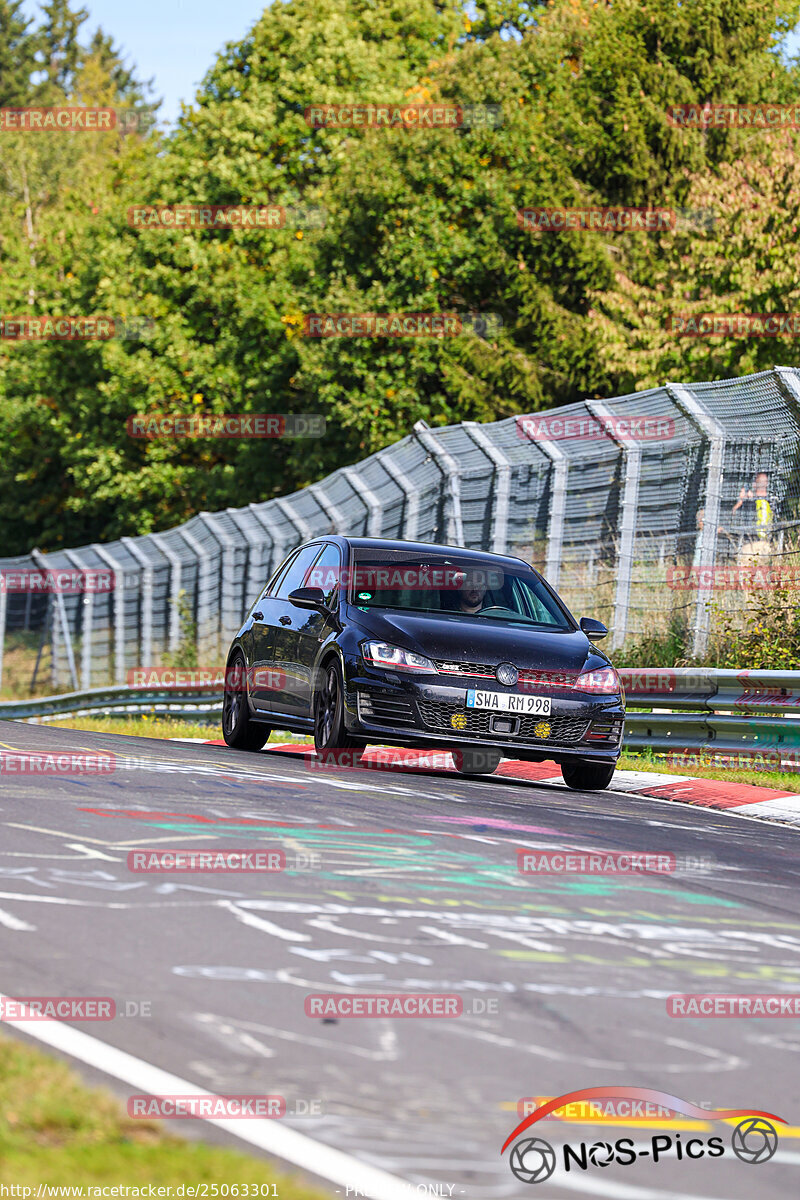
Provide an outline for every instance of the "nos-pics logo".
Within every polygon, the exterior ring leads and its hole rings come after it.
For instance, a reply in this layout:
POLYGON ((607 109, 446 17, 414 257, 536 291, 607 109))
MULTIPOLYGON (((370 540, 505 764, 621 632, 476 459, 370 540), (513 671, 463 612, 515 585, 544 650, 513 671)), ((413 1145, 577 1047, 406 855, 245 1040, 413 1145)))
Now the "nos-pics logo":
MULTIPOLYGON (((675 1113, 703 1121, 743 1118, 731 1133, 731 1150, 738 1159, 747 1164, 758 1164, 769 1161, 777 1151, 778 1133, 772 1122, 786 1123, 784 1119, 774 1114, 754 1109, 707 1110, 676 1097, 653 1089, 612 1085, 578 1090, 552 1099, 541 1105, 515 1128, 503 1144, 501 1155, 511 1143, 539 1120, 568 1105, 587 1101, 620 1099, 656 1104, 675 1113)), ((680 1135, 657 1134, 638 1149, 632 1138, 620 1138, 612 1142, 580 1143, 576 1146, 565 1143, 559 1147, 565 1171, 617 1165, 631 1165, 641 1158, 655 1162, 668 1158, 680 1160, 721 1157, 727 1151, 721 1135, 704 1139, 696 1137, 683 1141, 680 1135)), ((509 1157, 510 1170, 523 1183, 542 1183, 552 1176, 558 1164, 559 1153, 550 1143, 538 1136, 528 1136, 515 1143, 509 1157)))

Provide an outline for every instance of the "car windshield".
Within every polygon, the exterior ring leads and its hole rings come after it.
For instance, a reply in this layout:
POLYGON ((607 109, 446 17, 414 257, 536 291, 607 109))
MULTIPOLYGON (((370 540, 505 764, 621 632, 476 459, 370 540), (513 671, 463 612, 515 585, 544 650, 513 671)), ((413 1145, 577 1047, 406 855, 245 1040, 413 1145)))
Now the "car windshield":
POLYGON ((459 615, 518 624, 545 626, 566 630, 573 628, 565 611, 536 574, 520 565, 519 569, 498 564, 497 560, 461 559, 454 555, 355 550, 348 580, 348 601, 362 610, 389 609, 447 615, 459 615))

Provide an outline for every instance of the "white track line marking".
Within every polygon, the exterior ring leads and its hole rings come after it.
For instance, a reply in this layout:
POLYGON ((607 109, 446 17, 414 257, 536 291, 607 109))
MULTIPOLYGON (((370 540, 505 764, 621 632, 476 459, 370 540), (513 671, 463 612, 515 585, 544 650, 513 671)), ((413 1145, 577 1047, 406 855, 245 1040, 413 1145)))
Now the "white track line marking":
POLYGON ((305 934, 280 927, 272 922, 254 915, 238 907, 233 901, 223 900, 218 903, 218 907, 231 911, 237 919, 244 924, 284 940, 298 942, 307 942, 312 940, 310 935, 305 934))
MULTIPOLYGON (((278 1158, 302 1168, 311 1174, 360 1192, 374 1200, 409 1200, 411 1184, 378 1168, 370 1166, 349 1155, 286 1127, 276 1120, 201 1118, 208 1123, 278 1158)), ((149 1095, 200 1095, 213 1098, 214 1094, 59 1021, 14 1021, 14 1026, 29 1036, 149 1095)), ((9 1000, 8 996, 0 994, 0 1003, 9 1000)))
POLYGON ((22 932, 32 932, 36 931, 36 927, 0 909, 0 924, 9 929, 22 932))

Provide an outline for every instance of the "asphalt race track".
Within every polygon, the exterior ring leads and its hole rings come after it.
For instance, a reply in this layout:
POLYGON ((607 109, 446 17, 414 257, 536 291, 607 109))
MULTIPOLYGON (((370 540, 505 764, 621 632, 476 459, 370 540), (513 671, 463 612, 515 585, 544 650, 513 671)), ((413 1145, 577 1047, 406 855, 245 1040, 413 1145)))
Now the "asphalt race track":
MULTIPOLYGON (((2 751, 111 752, 117 769, 101 776, 0 775, 0 991, 6 996, 109 996, 123 1014, 108 1022, 4 1024, 4 1033, 47 1042, 120 1096, 170 1090, 159 1070, 211 1094, 282 1094, 290 1114, 280 1121, 174 1122, 170 1127, 299 1163, 333 1195, 355 1196, 366 1183, 378 1200, 413 1194, 388 1176, 453 1198, 602 1196, 614 1199, 791 1197, 800 1192, 800 1032, 796 1018, 672 1019, 665 1004, 671 993, 797 993, 800 976, 799 836, 789 828, 614 791, 581 795, 552 784, 507 779, 465 780, 443 772, 313 769, 296 757, 2 722, 2 751), (759 1108, 784 1116, 777 1155, 766 1164, 743 1163, 731 1153, 732 1124, 673 1121, 666 1133, 683 1137, 721 1135, 726 1153, 714 1159, 638 1158, 633 1165, 563 1170, 526 1192, 499 1149, 518 1122, 517 1100, 608 1084, 656 1089, 709 1108, 759 1108), (714 858, 668 876, 520 875, 518 848, 580 848, 714 858), (321 992, 454 993, 463 999, 464 1015, 442 1019, 322 1019, 305 1016, 305 996, 321 992), (139 848, 284 849, 291 869, 273 874, 140 874, 127 868, 128 852, 139 848)), ((548 1118, 532 1130, 555 1146, 633 1137, 637 1148, 650 1147, 654 1121, 584 1124, 548 1118)))

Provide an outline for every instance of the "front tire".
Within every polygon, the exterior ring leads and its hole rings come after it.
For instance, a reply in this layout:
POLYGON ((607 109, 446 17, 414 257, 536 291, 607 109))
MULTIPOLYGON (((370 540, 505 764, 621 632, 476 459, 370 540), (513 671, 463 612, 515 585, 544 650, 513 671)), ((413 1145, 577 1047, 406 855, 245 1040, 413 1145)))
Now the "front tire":
POLYGON ((582 761, 575 762, 565 762, 561 764, 561 771, 565 784, 573 790, 588 791, 605 789, 611 783, 615 770, 615 765, 595 764, 582 761))
POLYGON ((222 730, 224 741, 233 748, 250 751, 259 751, 266 743, 270 735, 270 728, 253 720, 249 712, 245 682, 246 674, 244 659, 241 653, 237 653, 231 660, 226 671, 223 699, 222 730))
POLYGON ((503 754, 493 749, 481 749, 454 750, 451 754, 457 771, 461 774, 467 775, 492 774, 499 765, 503 754))
POLYGON ((338 751, 347 751, 342 756, 342 765, 355 766, 360 762, 365 746, 347 733, 344 722, 344 689, 342 673, 338 660, 332 659, 321 668, 317 686, 314 693, 313 711, 314 721, 314 743, 317 754, 329 759, 336 759, 338 751))

